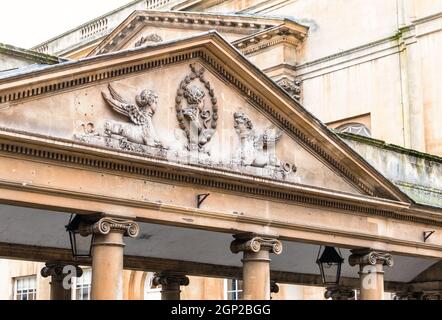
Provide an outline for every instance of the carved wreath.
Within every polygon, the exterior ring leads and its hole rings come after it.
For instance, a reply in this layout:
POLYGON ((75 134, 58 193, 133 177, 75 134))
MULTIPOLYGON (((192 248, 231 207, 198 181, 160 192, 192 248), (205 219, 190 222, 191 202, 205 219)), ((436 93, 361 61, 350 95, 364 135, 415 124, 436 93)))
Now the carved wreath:
POLYGON ((190 64, 191 74, 185 77, 185 79, 181 82, 177 93, 176 102, 177 119, 179 123, 179 127, 184 131, 189 142, 190 142, 190 126, 186 125, 185 111, 183 107, 183 100, 186 101, 188 105, 195 105, 204 100, 205 92, 196 86, 189 86, 193 81, 197 79, 202 83, 207 90, 209 94, 211 102, 211 110, 207 108, 199 111, 199 117, 198 121, 200 121, 202 126, 199 130, 198 135, 199 137, 198 146, 201 150, 211 139, 217 127, 218 115, 218 109, 217 100, 215 96, 215 92, 210 83, 204 76, 205 69, 203 68, 197 70, 195 64, 190 64))

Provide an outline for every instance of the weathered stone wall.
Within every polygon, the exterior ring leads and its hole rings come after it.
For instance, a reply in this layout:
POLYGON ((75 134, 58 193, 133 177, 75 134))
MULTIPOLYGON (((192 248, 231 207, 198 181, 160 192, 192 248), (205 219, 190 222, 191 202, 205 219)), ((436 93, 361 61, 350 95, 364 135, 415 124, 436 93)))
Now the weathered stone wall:
POLYGON ((419 203, 435 206, 442 207, 442 158, 436 157, 395 146, 385 144, 383 141, 361 138, 355 136, 343 135, 344 141, 360 154, 363 158, 406 193, 414 200, 419 203))

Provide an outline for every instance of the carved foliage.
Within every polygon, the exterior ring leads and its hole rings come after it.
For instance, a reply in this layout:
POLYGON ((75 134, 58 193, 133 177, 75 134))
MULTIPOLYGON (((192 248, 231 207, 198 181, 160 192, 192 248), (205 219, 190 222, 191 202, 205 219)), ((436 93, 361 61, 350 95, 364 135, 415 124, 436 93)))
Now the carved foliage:
POLYGON ((202 68, 197 70, 195 64, 190 64, 191 73, 182 80, 177 93, 176 102, 176 113, 179 126, 185 133, 188 142, 186 146, 187 150, 205 153, 209 154, 205 147, 209 143, 213 136, 217 127, 218 115, 218 108, 217 101, 214 90, 209 81, 206 80, 204 76, 205 69, 202 68), (210 99, 210 106, 207 105, 206 98, 210 99))
POLYGON ((283 78, 277 81, 277 84, 290 94, 293 98, 299 102, 301 98, 301 86, 302 82, 298 79, 292 80, 286 77, 283 78))

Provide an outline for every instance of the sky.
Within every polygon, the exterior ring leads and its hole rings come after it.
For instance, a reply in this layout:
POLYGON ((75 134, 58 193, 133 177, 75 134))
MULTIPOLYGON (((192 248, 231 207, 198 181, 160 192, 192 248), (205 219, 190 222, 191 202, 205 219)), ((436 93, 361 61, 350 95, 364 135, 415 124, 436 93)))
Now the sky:
POLYGON ((111 11, 132 1, 133 0, 14 0, 10 1, 0 1, 0 42, 25 48, 29 48, 47 40, 94 18, 111 11))

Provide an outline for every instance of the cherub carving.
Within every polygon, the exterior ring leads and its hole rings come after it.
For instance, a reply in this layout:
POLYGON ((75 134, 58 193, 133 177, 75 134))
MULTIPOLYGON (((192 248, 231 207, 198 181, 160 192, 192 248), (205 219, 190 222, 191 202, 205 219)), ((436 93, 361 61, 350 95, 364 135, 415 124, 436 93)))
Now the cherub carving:
POLYGON ((156 94, 150 90, 144 90, 135 97, 135 104, 130 103, 120 96, 110 84, 108 88, 110 95, 104 92, 102 94, 104 98, 113 109, 115 111, 122 115, 126 116, 132 123, 124 123, 110 120, 105 123, 105 134, 109 136, 116 135, 126 139, 130 142, 147 146, 163 148, 162 144, 157 137, 152 121, 152 118, 157 108, 158 98, 156 94))
POLYGON ((275 150, 275 146, 282 136, 282 131, 271 129, 267 129, 262 133, 255 131, 253 124, 249 117, 243 113, 234 113, 234 127, 240 138, 240 143, 239 158, 242 165, 262 168, 270 166, 270 167, 279 168, 287 172, 291 170, 290 165, 284 164, 276 157, 275 150))

